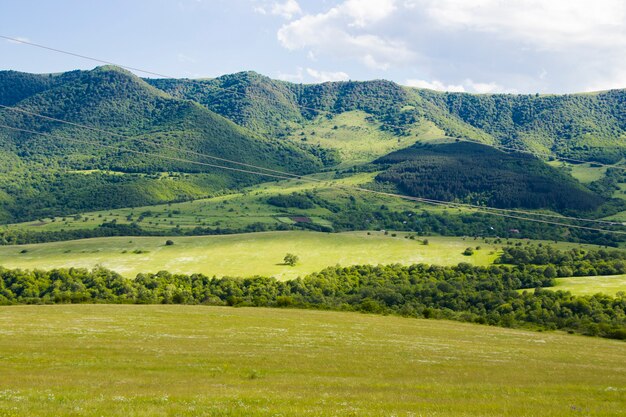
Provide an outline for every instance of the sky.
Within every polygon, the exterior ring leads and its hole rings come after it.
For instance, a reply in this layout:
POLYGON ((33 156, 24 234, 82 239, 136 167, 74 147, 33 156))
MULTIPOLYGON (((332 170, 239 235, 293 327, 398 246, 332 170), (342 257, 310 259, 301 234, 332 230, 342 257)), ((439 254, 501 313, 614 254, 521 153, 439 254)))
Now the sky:
MULTIPOLYGON (((28 0, 0 0, 0 35, 16 38, 178 78, 209 78, 241 71, 252 70, 271 77, 298 83, 314 83, 328 81, 386 79, 405 85, 442 90, 481 93, 567 93, 626 88, 626 0, 168 0, 56 0, 52 2, 28 0)), ((0 39, 0 69, 44 73, 93 68, 98 63, 0 39)))

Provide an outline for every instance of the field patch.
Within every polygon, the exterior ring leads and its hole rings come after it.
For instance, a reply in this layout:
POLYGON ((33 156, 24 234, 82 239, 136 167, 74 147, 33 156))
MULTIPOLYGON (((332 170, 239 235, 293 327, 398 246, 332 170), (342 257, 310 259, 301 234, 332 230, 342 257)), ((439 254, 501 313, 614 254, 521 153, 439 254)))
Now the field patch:
POLYGON ((413 145, 416 141, 421 140, 427 141, 445 136, 444 132, 437 128, 433 123, 423 120, 411 126, 407 135, 399 136, 390 131, 381 130, 382 125, 366 112, 355 110, 341 113, 330 118, 325 116, 319 117, 301 129, 295 131, 291 139, 297 142, 303 142, 337 150, 341 158, 340 168, 369 162, 387 153, 413 145))
POLYGON ((610 295, 615 295, 618 291, 626 292, 626 275, 616 275, 612 276, 575 277, 567 278, 562 278, 556 279, 557 285, 551 289, 569 291, 573 294, 578 295, 592 295, 598 293, 602 293, 610 295))

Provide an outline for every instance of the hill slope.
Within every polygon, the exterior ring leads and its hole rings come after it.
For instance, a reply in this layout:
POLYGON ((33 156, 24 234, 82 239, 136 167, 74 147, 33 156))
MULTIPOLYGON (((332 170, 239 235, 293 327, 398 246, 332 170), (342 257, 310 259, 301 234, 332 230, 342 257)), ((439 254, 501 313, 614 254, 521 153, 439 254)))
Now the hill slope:
POLYGON ((156 157, 103 148, 102 144, 172 157, 216 163, 192 154, 187 151, 204 153, 270 168, 305 173, 317 170, 321 165, 317 158, 290 143, 262 137, 210 111, 194 102, 173 98, 129 73, 114 67, 101 67, 91 71, 80 71, 48 76, 37 76, 15 73, 0 73, 0 104, 12 105, 32 112, 108 130, 125 136, 117 136, 66 125, 6 110, 0 111, 0 123, 16 127, 51 133, 53 138, 16 132, 4 129, 0 131, 1 158, 13 166, 1 176, 0 187, 5 219, 22 219, 88 209, 133 206, 200 196, 223 189, 260 181, 257 177, 156 157), (163 178, 162 172, 174 172, 186 174, 163 178), (77 138, 85 142, 77 143, 71 138, 77 138))
POLYGON ((626 358, 623 342, 548 332, 542 333, 441 321, 319 311, 191 306, 60 305, 0 307, 0 332, 8 337, 1 338, 0 409, 16 415, 41 415, 126 416, 130 415, 235 416, 309 415, 366 416, 395 415, 498 416, 541 415, 620 415, 626 406, 624 365, 626 358))
POLYGON ((528 208, 533 209, 546 208, 561 212, 594 211, 604 202, 603 198, 586 188, 569 175, 546 164, 530 155, 524 154, 508 154, 487 146, 464 142, 435 145, 417 145, 388 155, 377 160, 378 164, 389 167, 375 178, 379 181, 396 184, 400 190, 408 195, 446 201, 461 201, 466 203, 504 208, 528 208))
MULTIPOLYGON (((586 95, 534 96, 450 94, 403 87, 384 80, 303 85, 274 80, 252 72, 237 73, 210 80, 143 80, 119 68, 107 66, 93 70, 47 75, 24 74, 11 71, 0 72, 0 103, 114 132, 107 134, 0 109, 0 124, 54 134, 54 138, 0 129, 0 222, 11 222, 121 207, 133 207, 209 196, 264 180, 260 177, 115 149, 102 148, 102 144, 166 156, 212 163, 191 152, 204 153, 255 165, 302 174, 329 168, 368 170, 367 164, 390 153, 410 147, 416 142, 436 142, 451 137, 466 138, 594 161, 617 162, 625 156, 626 93, 621 90, 586 95)), ((443 169, 431 170, 438 187, 453 190, 445 197, 509 207, 547 208, 562 211, 592 211, 609 199, 620 184, 602 177, 588 188, 578 185, 570 175, 545 166, 538 160, 532 162, 532 172, 551 177, 550 186, 538 194, 533 180, 517 181, 524 173, 519 161, 507 156, 508 163, 498 165, 498 176, 508 181, 461 179, 476 183, 456 193, 454 181, 443 169), (494 198, 513 181, 525 202, 494 198), (557 182, 565 199, 538 196, 557 190, 557 182)), ((461 164, 484 174, 490 167, 468 153, 461 164)), ((619 212, 618 204, 603 212, 619 212)), ((399 189, 413 194, 406 184, 399 189)))
POLYGON ((557 156, 616 163, 626 155, 626 90, 616 90, 591 94, 555 95, 479 95, 463 93, 448 93, 404 87, 388 81, 380 80, 361 82, 330 82, 313 85, 294 84, 276 80, 251 72, 244 72, 207 80, 148 80, 151 84, 179 97, 192 99, 244 126, 264 134, 285 134, 295 126, 306 124, 319 115, 330 118, 347 111, 362 110, 388 125, 383 128, 400 135, 410 134, 411 129, 430 121, 451 137, 468 138, 550 153, 557 156))

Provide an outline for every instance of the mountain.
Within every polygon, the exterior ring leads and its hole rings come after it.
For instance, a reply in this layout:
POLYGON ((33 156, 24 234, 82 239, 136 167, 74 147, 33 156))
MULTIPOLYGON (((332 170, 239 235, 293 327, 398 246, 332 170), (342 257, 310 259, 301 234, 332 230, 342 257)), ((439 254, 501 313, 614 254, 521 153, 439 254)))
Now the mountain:
MULTIPOLYGON (((550 209, 562 212, 595 211, 611 198, 621 179, 613 174, 587 186, 576 182, 568 172, 548 166, 542 160, 521 154, 487 151, 464 145, 432 146, 457 138, 544 152, 551 155, 600 162, 618 162, 626 156, 626 90, 561 96, 481 95, 437 92, 406 87, 384 80, 303 85, 274 80, 250 71, 204 80, 172 79, 142 79, 118 67, 104 66, 93 70, 41 75, 6 71, 0 72, 0 104, 90 126, 91 130, 0 108, 0 124, 51 134, 46 136, 0 128, 0 221, 7 222, 112 208, 131 207, 186 200, 216 194, 264 181, 269 178, 179 160, 243 167, 197 155, 206 154, 281 171, 303 174, 336 169, 344 173, 377 170, 374 186, 390 186, 412 195, 510 207, 550 209)), ((615 212, 620 205, 614 204, 603 213, 615 212)))
POLYGON ((411 134, 411 130, 426 123, 434 123, 446 136, 470 139, 551 154, 555 156, 610 163, 619 162, 626 154, 626 89, 584 94, 552 95, 474 94, 438 92, 430 90, 404 87, 389 81, 379 80, 360 82, 351 81, 306 85, 277 81, 253 72, 243 72, 208 80, 148 80, 149 83, 177 97, 191 99, 228 118, 261 134, 286 135, 295 127, 305 125, 318 116, 332 118, 344 112, 358 110, 366 112, 383 124, 383 128, 400 135, 411 134))
POLYGON ((44 132, 55 136, 49 137, 0 129, 0 158, 5 168, 0 176, 0 198, 3 203, 0 218, 6 221, 94 209, 142 205, 193 198, 261 181, 262 177, 161 158, 152 154, 237 167, 229 164, 197 156, 193 152, 207 154, 273 169, 301 173, 315 172, 323 166, 319 159, 296 144, 262 136, 246 129, 192 101, 174 98, 128 72, 115 67, 105 66, 89 71, 76 71, 52 75, 36 75, 0 71, 0 104, 114 132, 109 134, 43 119, 4 109, 0 110, 0 123, 19 128, 44 132), (147 153, 139 155, 116 148, 130 149, 147 153))

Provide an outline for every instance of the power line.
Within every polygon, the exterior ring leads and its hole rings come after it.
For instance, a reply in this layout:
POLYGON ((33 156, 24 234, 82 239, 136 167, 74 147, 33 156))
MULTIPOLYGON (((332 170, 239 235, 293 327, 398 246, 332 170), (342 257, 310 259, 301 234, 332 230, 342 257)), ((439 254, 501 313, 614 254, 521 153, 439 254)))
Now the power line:
POLYGON ((14 42, 24 44, 51 51, 72 56, 93 61, 105 64, 117 66, 123 68, 130 70, 135 71, 166 78, 174 78, 167 75, 161 74, 138 68, 127 66, 121 65, 108 61, 88 56, 67 51, 43 45, 35 43, 21 39, 0 35, 0 39, 1 38, 14 42))
POLYGON ((249 167, 275 173, 280 175, 284 175, 298 177, 298 175, 267 168, 214 156, 197 152, 187 149, 182 149, 169 145, 155 142, 138 137, 130 136, 99 128, 52 117, 33 112, 23 109, 0 104, 0 108, 7 110, 21 113, 42 118, 48 120, 86 129, 93 131, 118 137, 137 141, 148 144, 162 147, 180 152, 181 150, 191 154, 237 165, 249 167))
MULTIPOLYGON (((126 139, 138 141, 150 145, 164 147, 173 150, 187 152, 191 154, 233 164, 270 172, 283 176, 300 179, 311 182, 321 182, 325 181, 312 178, 307 178, 297 174, 266 168, 251 164, 244 163, 237 161, 179 148, 136 137, 130 136, 99 128, 52 117, 14 107, 7 106, 0 104, 0 108, 7 110, 26 114, 57 122, 106 134, 126 139)), ((448 202, 456 206, 484 210, 493 210, 512 213, 576 221, 612 225, 621 225, 621 222, 616 222, 584 218, 542 213, 513 209, 505 209, 462 203, 458 203, 448 202)), ((426 198, 421 198, 425 201, 430 200, 426 198)))
MULTIPOLYGON (((120 148, 115 146, 100 144, 95 144, 89 141, 61 136, 25 129, 13 127, 6 125, 0 124, 0 127, 12 130, 54 138, 89 144, 92 146, 98 146, 119 151, 157 157, 165 159, 217 168, 257 175, 267 176, 278 179, 293 179, 293 177, 287 177, 235 168, 189 160, 181 158, 171 157, 160 154, 129 149, 120 148)), ((545 220, 528 218, 490 211, 479 208, 473 210, 490 215, 538 223, 554 225, 568 228, 572 228, 607 233, 622 234, 626 234, 625 231, 610 230, 585 226, 575 225, 545 220)), ((361 187, 347 186, 339 184, 334 188, 353 190, 391 197, 401 198, 406 200, 420 202, 433 205, 442 206, 456 205, 453 203, 431 199, 425 199, 398 194, 366 189, 361 187)))
POLYGON ((293 177, 276 175, 262 172, 253 171, 242 169, 195 161, 174 157, 131 149, 126 149, 114 146, 103 144, 96 144, 90 141, 45 133, 41 132, 37 132, 32 130, 13 127, 4 124, 0 124, 0 127, 16 131, 54 138, 66 140, 74 142, 87 144, 93 146, 99 147, 98 146, 113 150, 149 156, 153 156, 164 159, 216 168, 257 175, 261 175, 278 179, 293 179, 293 177))
MULTIPOLYGON (((20 39, 0 35, 1 38, 28 45, 101 63, 113 65, 123 68, 169 79, 177 79, 172 76, 112 62, 43 45, 20 39)), ((164 144, 159 144, 143 139, 101 129, 39 114, 18 108, 0 105, 0 107, 10 110, 41 117, 46 119, 95 131, 159 146, 178 151, 182 149, 164 144)), ((619 225, 620 223, 599 220, 530 212, 520 210, 500 209, 461 203, 439 202, 446 204, 483 210, 493 210, 537 216, 557 218, 611 225, 619 225)), ((248 167, 278 174, 275 178, 283 178, 282 176, 304 179, 299 175, 257 166, 201 153, 190 150, 183 150, 191 154, 237 165, 248 167)), ((526 153, 536 156, 544 156, 551 157, 552 155, 543 153, 543 154, 516 148, 499 145, 487 144, 476 140, 464 138, 457 139, 505 150, 526 153)), ((296 104, 296 106, 306 110, 334 115, 335 113, 328 111, 296 104)), ((210 87, 244 96, 240 92, 214 85, 210 87)), ((561 160, 578 163, 586 163, 586 161, 569 158, 555 158, 561 160)), ((381 125, 401 129, 405 128, 380 121, 381 125)), ((602 166, 622 169, 626 168, 618 165, 598 164, 602 166)), ((307 181, 323 181, 308 178, 307 181)), ((245 169, 240 172, 250 172, 245 169)), ((422 199, 424 203, 429 199, 422 199)))
MULTIPOLYGON (((100 63, 111 65, 130 70, 168 79, 179 79, 176 77, 172 76, 121 64, 68 51, 24 40, 3 35, 0 35, 1 38, 14 42, 23 44, 55 52, 85 59, 100 63)), ((565 157, 560 157, 547 153, 540 153, 513 147, 496 144, 491 144, 468 138, 452 138, 458 140, 488 146, 497 149, 528 154, 538 157, 546 157, 572 163, 588 163, 588 161, 565 157)), ((318 109, 294 103, 295 106, 302 109, 325 114, 336 115, 336 113, 322 109, 318 109)), ((245 94, 235 90, 212 85, 212 88, 233 93, 245 98, 245 94)), ((606 164, 594 161, 593 163, 604 167, 626 170, 626 167, 615 164, 606 164)), ((381 121, 378 122, 382 125, 396 129, 405 129, 407 126, 400 126, 381 121)), ((280 104, 277 100, 272 100, 270 97, 265 99, 280 104)))

